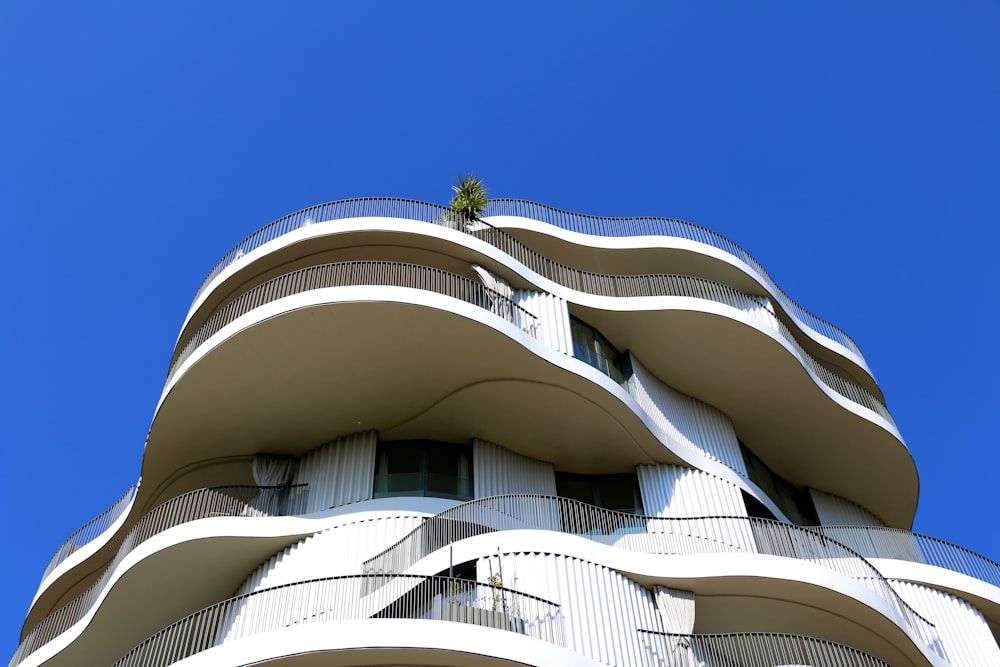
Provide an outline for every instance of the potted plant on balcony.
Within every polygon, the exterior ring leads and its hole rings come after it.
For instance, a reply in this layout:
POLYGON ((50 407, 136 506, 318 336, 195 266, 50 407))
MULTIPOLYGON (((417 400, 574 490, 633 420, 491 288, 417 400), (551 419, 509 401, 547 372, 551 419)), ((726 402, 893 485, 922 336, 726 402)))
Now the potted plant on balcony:
POLYGON ((488 195, 486 187, 483 181, 473 174, 460 175, 457 183, 451 187, 455 194, 449 204, 451 210, 434 221, 462 231, 469 231, 470 224, 476 221, 488 203, 488 195))

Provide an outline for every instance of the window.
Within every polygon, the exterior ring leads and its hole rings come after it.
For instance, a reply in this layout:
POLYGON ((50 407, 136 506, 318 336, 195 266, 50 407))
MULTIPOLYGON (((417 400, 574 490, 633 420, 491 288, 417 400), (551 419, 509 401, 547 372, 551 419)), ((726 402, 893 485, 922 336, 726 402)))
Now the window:
POLYGON ((381 442, 377 445, 373 498, 408 496, 425 496, 467 501, 473 498, 473 483, 471 471, 471 446, 427 440, 408 440, 404 441, 381 442))
MULTIPOLYGON (((808 488, 795 486, 777 474, 741 441, 740 445, 746 465, 749 478, 772 500, 793 523, 804 526, 814 526, 820 523, 808 488)), ((750 516, 761 516, 758 509, 758 513, 750 516)), ((759 506, 766 511, 765 506, 759 506)))
POLYGON ((623 355, 602 335, 594 328, 571 315, 570 319, 574 356, 604 373, 620 384, 624 384, 631 373, 629 368, 622 368, 622 362, 628 364, 627 355, 623 355))
POLYGON ((572 499, 607 509, 633 514, 643 514, 643 508, 637 479, 634 473, 614 475, 592 476, 556 472, 557 494, 561 497, 572 499))

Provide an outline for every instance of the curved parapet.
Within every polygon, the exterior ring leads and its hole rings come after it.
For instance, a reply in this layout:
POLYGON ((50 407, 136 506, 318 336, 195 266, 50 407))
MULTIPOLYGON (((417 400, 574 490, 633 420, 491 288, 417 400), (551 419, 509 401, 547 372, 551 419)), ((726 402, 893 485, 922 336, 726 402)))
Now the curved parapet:
POLYGON ((291 626, 365 619, 422 619, 456 622, 512 632, 561 646, 563 633, 559 605, 500 586, 439 576, 394 575, 387 577, 376 575, 348 575, 294 583, 234 597, 192 614, 159 632, 140 644, 114 663, 113 667, 165 667, 217 646, 291 626))

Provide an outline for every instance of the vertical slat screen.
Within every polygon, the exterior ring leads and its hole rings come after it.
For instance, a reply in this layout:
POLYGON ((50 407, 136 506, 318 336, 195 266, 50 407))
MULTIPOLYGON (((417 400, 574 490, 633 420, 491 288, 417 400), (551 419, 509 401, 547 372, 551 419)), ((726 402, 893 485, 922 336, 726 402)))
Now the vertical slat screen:
POLYGON ((747 477, 745 465, 732 423, 726 415, 717 409, 672 388, 647 370, 633 354, 631 360, 634 376, 635 395, 640 405, 659 427, 680 445, 698 452, 722 463, 742 476, 747 477))
POLYGON ((563 555, 544 553, 514 553, 484 557, 477 562, 477 577, 485 583, 491 572, 502 580, 504 587, 547 599, 559 605, 564 619, 566 646, 599 662, 620 667, 644 666, 645 654, 637 639, 639 629, 660 629, 660 620, 651 593, 640 585, 614 570, 595 563, 563 555))
POLYGON ((514 453, 500 446, 481 439, 473 439, 474 485, 476 498, 510 494, 525 493, 552 496, 556 495, 556 488, 553 464, 514 453))
POLYGON ((979 610, 963 600, 944 592, 907 581, 889 580, 892 585, 901 597, 919 613, 935 624, 940 640, 940 647, 951 664, 956 665, 983 667, 1000 665, 1000 649, 987 622, 979 610))
POLYGON ((515 303, 529 313, 538 318, 538 327, 536 337, 550 347, 565 354, 572 355, 572 341, 570 333, 570 324, 568 307, 565 299, 552 294, 525 290, 515 290, 513 298, 515 303))
POLYGON ((309 483, 309 500, 307 513, 319 511, 372 498, 377 433, 373 430, 339 438, 309 451, 300 458, 294 483, 309 483))

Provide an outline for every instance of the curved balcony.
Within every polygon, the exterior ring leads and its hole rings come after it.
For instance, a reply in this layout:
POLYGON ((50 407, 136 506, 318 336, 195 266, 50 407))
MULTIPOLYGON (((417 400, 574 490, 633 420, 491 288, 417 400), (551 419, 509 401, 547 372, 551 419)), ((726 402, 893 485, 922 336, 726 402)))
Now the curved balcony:
MULTIPOLYGON (((495 315, 525 333, 516 352, 535 368, 520 376, 538 388, 542 370, 534 361, 544 359, 577 376, 581 373, 556 360, 525 343, 530 338, 549 350, 533 316, 505 296, 476 281, 438 269, 408 263, 357 260, 302 268, 270 279, 219 306, 198 329, 180 339, 147 445, 146 473, 170 451, 173 459, 153 467, 181 465, 185 444, 203 438, 204 429, 234 445, 224 452, 236 454, 234 431, 204 401, 226 401, 237 409, 232 390, 213 389, 194 399, 202 387, 215 386, 219 377, 242 378, 237 384, 256 387, 300 364, 309 382, 298 379, 288 388, 310 393, 293 406, 297 412, 319 410, 310 396, 339 389, 335 379, 350 363, 355 375, 415 368, 436 355, 472 354, 472 347, 499 350, 503 343, 476 332, 444 336, 440 332, 488 322, 432 297, 445 296, 495 315), (436 345, 440 350, 414 352, 390 363, 385 345, 411 347, 416 340, 436 345), (201 369, 195 393, 179 391, 178 369, 201 369), (421 334, 404 332, 381 320, 405 315, 410 327, 425 326, 421 334), (420 290, 425 294, 359 291, 383 285, 420 290), (332 323, 342 317, 363 318, 349 331, 332 323), (359 350, 336 364, 331 360, 341 347, 359 350), (361 346, 376 338, 386 340, 377 352, 361 346), (356 291, 333 294, 321 290, 337 287, 356 291), (230 346, 225 354, 209 361, 222 345, 230 346), (209 367, 202 364, 201 348, 208 350, 209 367), (202 416, 203 426, 190 418, 191 410, 202 416), (321 375, 317 360, 330 368, 321 375), (228 331, 240 321, 249 327, 228 331), (288 340, 303 340, 291 349, 288 340)), ((889 525, 909 525, 916 505, 917 473, 885 406, 865 389, 837 376, 807 355, 756 298, 710 280, 677 276, 621 277, 621 294, 656 293, 675 299, 658 309, 655 303, 633 310, 609 300, 594 306, 591 315, 603 317, 605 326, 648 332, 662 328, 673 336, 671 345, 644 333, 633 348, 641 362, 655 372, 671 372, 679 390, 718 406, 734 420, 751 443, 760 443, 762 456, 784 457, 798 483, 831 490, 877 512, 889 525), (703 362, 739 369, 739 373, 766 381, 750 392, 740 383, 719 384, 699 370, 703 362), (772 405, 790 406, 782 427, 759 418, 772 405), (739 345, 720 350, 710 342, 744 335, 739 345), (886 475, 905 466, 910 475, 895 474, 891 487, 885 484, 886 475), (812 448, 801 447, 811 437, 812 448)), ((255 447, 274 447, 274 443, 323 438, 318 421, 299 420, 280 429, 270 423, 267 443, 259 432, 242 431, 255 447)), ((362 425, 385 430, 412 419, 435 404, 407 399, 411 412, 399 412, 390 419, 357 405, 353 421, 328 428, 343 431, 362 425)), ((440 402, 477 382, 480 391, 497 378, 495 368, 487 376, 470 373, 482 360, 463 361, 438 392, 426 394, 440 402)), ((629 432, 626 438, 649 440, 649 461, 662 461, 664 443, 673 455, 681 456, 653 428, 648 435, 629 432)), ((651 417, 636 405, 622 404, 647 424, 651 417)), ((523 435, 497 434, 494 439, 511 441, 523 435)), ((554 386, 566 383, 560 378, 543 379, 554 386)), ((430 368, 418 373, 422 378, 439 370, 430 368)), ((383 396, 386 389, 373 385, 372 390, 383 396)), ((246 398, 260 401, 259 392, 246 398)), ((287 455, 297 452, 288 444, 287 455)))
POLYGON ((809 530, 820 533, 845 545, 866 558, 881 558, 906 561, 936 566, 974 578, 1000 588, 1000 564, 969 549, 932 537, 895 528, 845 525, 841 526, 824 526, 810 527, 809 530))
POLYGON ((638 217, 618 218, 593 216, 570 212, 529 201, 514 199, 498 199, 489 201, 485 216, 517 216, 542 222, 574 232, 596 236, 644 236, 651 235, 673 237, 705 244, 732 255, 749 266, 763 278, 767 287, 777 298, 782 307, 814 331, 842 345, 863 360, 863 356, 858 346, 842 329, 804 309, 787 295, 768 274, 761 264, 739 245, 720 234, 696 224, 676 219, 655 217, 638 217))
POLYGON ((773 667, 787 665, 808 665, 812 667, 889 667, 888 663, 854 648, 812 637, 779 633, 760 633, 704 634, 688 635, 639 630, 640 642, 646 650, 650 665, 668 667, 675 665, 698 665, 702 667, 773 667))
MULTIPOLYGON (((172 378, 174 370, 201 344, 224 326, 246 312, 277 299, 308 290, 347 285, 389 285, 424 289, 455 297, 493 311, 533 336, 536 332, 535 318, 502 295, 466 278, 437 269, 410 264, 381 261, 359 262, 355 261, 321 265, 298 270, 272 279, 255 287, 216 310, 189 340, 180 342, 172 360, 167 382, 172 378)), ((797 359, 825 386, 840 396, 878 415, 895 428, 895 423, 885 404, 867 389, 831 371, 810 355, 795 338, 785 324, 773 316, 764 316, 765 307, 759 299, 722 284, 694 277, 665 275, 619 276, 588 273, 553 262, 532 251, 498 230, 485 226, 474 236, 506 240, 490 243, 510 254, 540 275, 575 290, 598 295, 616 297, 673 296, 703 299, 755 314, 771 330, 789 345, 797 359)))
POLYGON ((56 567, 77 551, 104 533, 126 510, 134 499, 138 486, 134 484, 116 501, 106 510, 73 533, 56 551, 41 577, 43 581, 56 567))
POLYGON ((384 552, 364 562, 365 572, 373 574, 403 572, 428 555, 455 542, 487 533, 511 530, 546 530, 576 535, 611 546, 652 554, 756 553, 808 561, 858 581, 886 603, 900 626, 909 629, 922 645, 936 652, 940 652, 940 641, 934 625, 903 601, 885 578, 861 555, 839 542, 806 528, 771 520, 748 517, 706 517, 672 518, 644 516, 608 510, 565 498, 524 494, 514 494, 479 499, 454 507, 426 520, 408 535, 384 552))
POLYGON ((564 642, 560 606, 537 597, 490 584, 438 576, 392 575, 348 575, 299 582, 262 590, 231 598, 196 612, 153 635, 116 661, 112 667, 165 667, 212 648, 290 626, 362 619, 420 619, 452 621, 509 631, 561 646, 564 642))
POLYGON ((284 297, 316 289, 347 286, 394 286, 421 289, 456 298, 494 313, 532 336, 536 336, 537 318, 506 297, 480 283, 447 271, 413 264, 387 261, 352 261, 313 266, 279 276, 255 287, 216 310, 189 340, 175 352, 165 384, 169 384, 176 369, 202 344, 226 325, 251 310, 284 297))
POLYGON ((22 635, 22 640, 10 662, 11 667, 15 666, 36 650, 67 630, 86 616, 101 596, 117 568, 127 555, 142 543, 167 530, 185 523, 212 517, 252 517, 299 515, 305 505, 304 484, 292 487, 227 486, 196 490, 174 498, 158 506, 143 516, 125 537, 115 557, 96 581, 74 600, 52 612, 30 630, 22 635))
MULTIPOLYGON (((870 376, 870 371, 856 343, 841 329, 804 309, 779 288, 760 263, 738 245, 721 235, 698 225, 668 218, 605 218, 571 213, 522 200, 499 199, 488 202, 486 216, 520 216, 572 231, 599 236, 635 236, 656 235, 677 238, 704 244, 725 252, 742 262, 756 272, 784 310, 792 314, 799 324, 847 349, 857 357, 856 362, 870 376)), ((235 260, 269 242, 304 226, 324 221, 362 217, 387 217, 434 223, 445 223, 466 231, 465 225, 454 225, 454 216, 450 209, 439 205, 411 200, 391 198, 357 198, 326 203, 303 209, 270 223, 245 238, 222 257, 209 273, 196 293, 193 302, 197 301, 212 280, 235 260)), ((526 252, 510 253, 521 260, 532 252, 509 235, 505 235, 513 244, 522 246, 526 252)))

